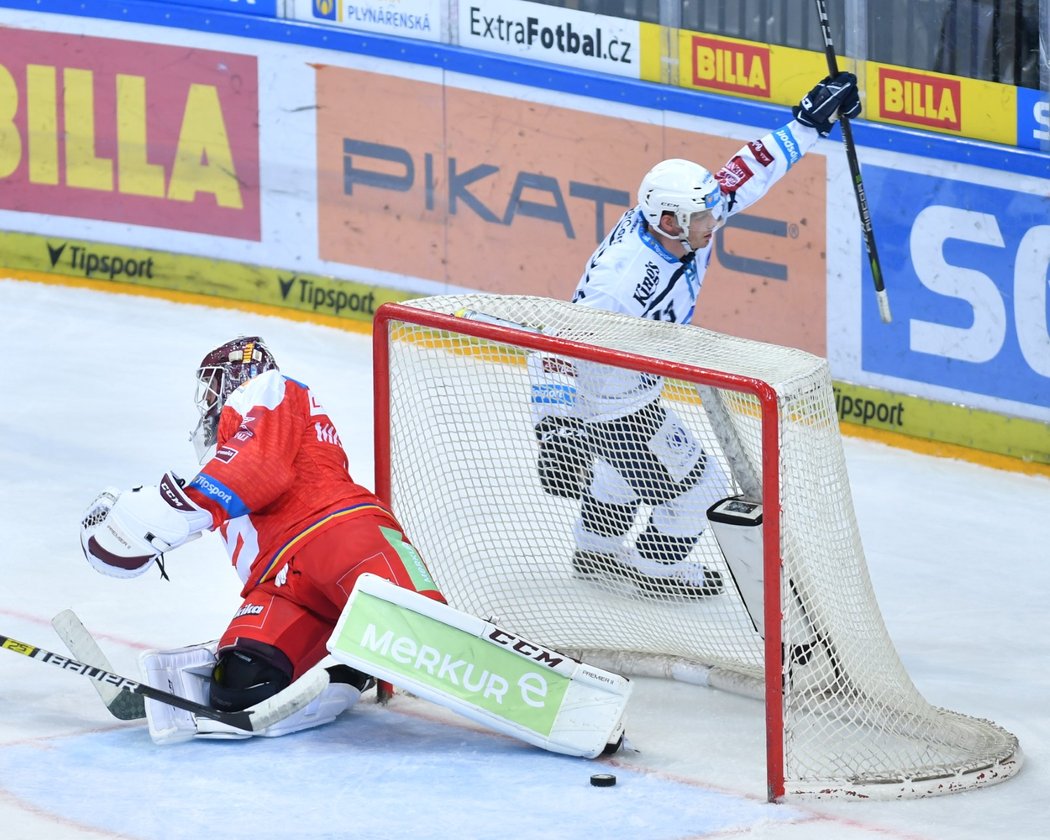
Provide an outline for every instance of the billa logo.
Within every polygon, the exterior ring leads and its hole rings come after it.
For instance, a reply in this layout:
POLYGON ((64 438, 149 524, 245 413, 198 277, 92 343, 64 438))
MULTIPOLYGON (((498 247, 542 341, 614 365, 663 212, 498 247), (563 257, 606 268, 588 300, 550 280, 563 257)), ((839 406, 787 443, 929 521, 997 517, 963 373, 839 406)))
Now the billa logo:
POLYGON ((695 35, 692 39, 693 67, 693 84, 699 87, 754 96, 768 97, 770 93, 769 48, 728 42, 695 35))
POLYGON ((0 27, 0 202, 3 209, 149 226, 259 241, 260 236, 258 75, 256 57, 180 47, 0 27))
POLYGON ((879 116, 885 119, 936 129, 961 130, 961 82, 956 79, 948 79, 880 67, 879 72, 880 106, 879 116))

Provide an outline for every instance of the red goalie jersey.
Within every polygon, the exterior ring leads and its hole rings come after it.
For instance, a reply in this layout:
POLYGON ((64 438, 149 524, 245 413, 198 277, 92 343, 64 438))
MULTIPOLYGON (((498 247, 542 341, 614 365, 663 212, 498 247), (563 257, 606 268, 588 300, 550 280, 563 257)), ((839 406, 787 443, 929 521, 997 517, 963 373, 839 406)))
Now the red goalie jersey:
POLYGON ((272 369, 253 378, 231 394, 222 410, 218 427, 216 452, 185 489, 191 499, 213 515, 213 527, 220 528, 233 564, 245 585, 242 594, 276 575, 294 548, 348 517, 385 509, 371 492, 354 482, 348 471, 347 458, 334 425, 323 408, 304 385, 272 369))

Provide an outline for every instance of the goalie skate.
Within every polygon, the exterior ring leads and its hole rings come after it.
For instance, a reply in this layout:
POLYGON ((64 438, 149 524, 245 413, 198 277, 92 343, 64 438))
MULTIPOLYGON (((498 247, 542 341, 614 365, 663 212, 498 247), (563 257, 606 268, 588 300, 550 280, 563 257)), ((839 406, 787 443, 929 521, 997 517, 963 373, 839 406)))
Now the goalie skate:
POLYGON ((577 578, 610 588, 614 588, 627 583, 643 596, 655 598, 670 598, 701 599, 719 594, 723 589, 722 575, 717 571, 705 568, 703 564, 689 561, 673 564, 663 564, 652 561, 642 561, 643 569, 614 555, 588 551, 577 550, 572 557, 573 569, 577 578))

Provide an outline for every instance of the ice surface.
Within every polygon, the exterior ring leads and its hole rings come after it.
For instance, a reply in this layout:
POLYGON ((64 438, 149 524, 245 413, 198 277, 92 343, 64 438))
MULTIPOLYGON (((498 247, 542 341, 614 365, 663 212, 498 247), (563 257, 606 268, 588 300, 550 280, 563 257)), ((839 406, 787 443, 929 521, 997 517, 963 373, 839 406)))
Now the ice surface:
MULTIPOLYGON (((328 727, 279 739, 154 746, 142 724, 110 717, 85 679, 0 651, 0 838, 15 840, 214 838, 630 838, 634 840, 711 837, 799 840, 1044 838, 1050 835, 1040 802, 1050 784, 1047 713, 1050 652, 1050 480, 846 440, 851 483, 873 581, 891 636, 920 691, 934 704, 993 720, 1019 736, 1027 761, 1017 778, 982 791, 911 802, 800 802, 766 805, 761 703, 694 686, 639 678, 629 710, 629 736, 635 751, 597 762, 554 756, 487 732, 420 700, 400 695, 386 709, 366 702, 328 727), (587 781, 596 769, 617 773, 615 788, 592 788, 587 781)), ((239 585, 214 535, 190 544, 168 557, 169 583, 151 573, 128 582, 99 576, 82 560, 76 522, 99 489, 156 482, 166 469, 192 476, 193 372, 207 349, 240 333, 261 333, 287 372, 314 387, 338 426, 356 478, 372 486, 370 340, 361 334, 242 312, 0 279, 0 569, 0 633, 59 652, 64 649, 49 624, 54 613, 71 606, 98 637, 119 672, 137 678, 137 656, 145 648, 178 646, 217 637, 239 602, 239 585)))

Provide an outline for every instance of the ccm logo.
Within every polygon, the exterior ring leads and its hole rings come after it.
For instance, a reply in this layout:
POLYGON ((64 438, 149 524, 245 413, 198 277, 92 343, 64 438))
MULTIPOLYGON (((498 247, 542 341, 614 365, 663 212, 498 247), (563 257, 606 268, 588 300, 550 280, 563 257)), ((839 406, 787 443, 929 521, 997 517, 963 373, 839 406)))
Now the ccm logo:
POLYGON ((488 635, 489 640, 497 644, 510 649, 537 662, 550 668, 555 668, 564 661, 566 657, 521 638, 513 634, 495 627, 488 635))

